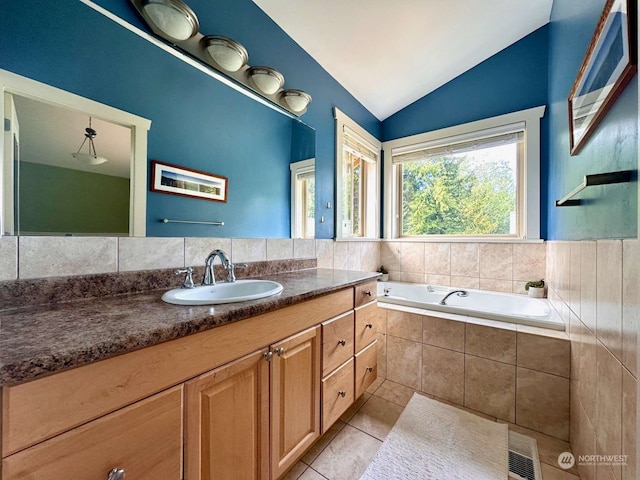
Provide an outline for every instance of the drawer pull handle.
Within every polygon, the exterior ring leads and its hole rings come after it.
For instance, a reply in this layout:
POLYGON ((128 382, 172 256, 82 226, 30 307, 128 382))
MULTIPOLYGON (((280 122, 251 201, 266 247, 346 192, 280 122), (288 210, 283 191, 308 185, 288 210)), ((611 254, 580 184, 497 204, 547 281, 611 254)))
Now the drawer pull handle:
POLYGON ((274 354, 275 352, 278 356, 282 356, 284 352, 285 349, 283 347, 279 347, 279 348, 274 349, 274 354))
POLYGON ((366 367, 366 372, 371 373, 373 371, 373 367, 366 367))
POLYGON ((344 391, 340 391, 338 392, 339 396, 340 396, 344 398, 346 396, 346 392, 344 391))
POLYGON ((124 469, 113 468, 110 473, 107 480, 124 480, 125 478, 125 473, 124 469))
POLYGON ((363 294, 370 297, 372 296, 372 292, 370 291, 366 291, 362 293, 365 293, 363 294))
POLYGON ((368 322, 365 326, 367 328, 373 329, 371 328, 373 328, 373 324, 369 323, 368 322))
POLYGON ((339 341, 338 339, 338 344, 342 346, 345 346, 346 344, 346 340, 344 339, 340 339, 339 341))

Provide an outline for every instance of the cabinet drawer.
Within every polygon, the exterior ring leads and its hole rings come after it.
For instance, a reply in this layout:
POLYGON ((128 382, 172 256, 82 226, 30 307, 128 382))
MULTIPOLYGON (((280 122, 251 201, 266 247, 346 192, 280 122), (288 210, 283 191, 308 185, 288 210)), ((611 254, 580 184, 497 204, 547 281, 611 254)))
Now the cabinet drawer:
POLYGON ((360 285, 355 286, 355 294, 354 303, 356 307, 363 305, 372 301, 376 300, 377 294, 377 282, 376 280, 360 285))
POLYGON ((2 479, 7 480, 27 479, 34 480, 87 480, 106 479, 113 468, 124 469, 127 478, 139 480, 180 480, 182 473, 182 387, 177 387, 139 402, 25 450, 4 458, 2 465, 2 479))
POLYGON ((355 359, 355 399, 359 398, 365 391, 377 378, 377 341, 375 341, 363 350, 356 354, 355 359))
POLYGON ((330 320, 322 324, 322 341, 323 377, 327 375, 333 370, 348 360, 354 353, 354 313, 349 314, 330 320))
POLYGON ((352 405, 355 400, 354 391, 354 361, 352 357, 349 361, 340 367, 322 381, 322 431, 326 432, 331 425, 352 405))
POLYGON ((377 323, 378 307, 376 303, 372 303, 355 310, 355 351, 357 352, 368 345, 376 339, 377 329, 376 327, 377 323))

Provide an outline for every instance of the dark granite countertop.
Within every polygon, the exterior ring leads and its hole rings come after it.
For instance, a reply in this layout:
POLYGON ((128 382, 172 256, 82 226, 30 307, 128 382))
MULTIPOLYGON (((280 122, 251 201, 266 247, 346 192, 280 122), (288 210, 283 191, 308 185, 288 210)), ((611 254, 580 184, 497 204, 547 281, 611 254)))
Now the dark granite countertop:
POLYGON ((322 269, 311 269, 261 277, 282 283, 284 290, 280 295, 252 301, 221 305, 199 306, 182 306, 167 304, 161 300, 162 290, 12 309, 0 312, 0 385, 12 385, 25 382, 46 375, 107 358, 282 308, 376 278, 377 273, 322 269))

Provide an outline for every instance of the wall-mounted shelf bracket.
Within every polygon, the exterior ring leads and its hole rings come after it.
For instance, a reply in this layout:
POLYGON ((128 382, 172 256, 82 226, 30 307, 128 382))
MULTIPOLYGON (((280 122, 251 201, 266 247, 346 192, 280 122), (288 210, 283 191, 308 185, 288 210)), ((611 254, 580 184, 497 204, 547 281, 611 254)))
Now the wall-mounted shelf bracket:
POLYGON ((631 181, 635 172, 632 170, 626 170, 624 171, 610 172, 597 174, 585 175, 583 182, 561 199, 555 202, 556 207, 569 206, 576 206, 581 204, 581 200, 572 198, 586 188, 592 186, 619 183, 626 183, 631 181))
POLYGON ((167 223, 172 223, 193 224, 212 225, 217 226, 224 226, 224 222, 219 221, 215 222, 202 221, 180 220, 175 220, 164 218, 165 219, 160 219, 161 222, 166 224, 167 223))

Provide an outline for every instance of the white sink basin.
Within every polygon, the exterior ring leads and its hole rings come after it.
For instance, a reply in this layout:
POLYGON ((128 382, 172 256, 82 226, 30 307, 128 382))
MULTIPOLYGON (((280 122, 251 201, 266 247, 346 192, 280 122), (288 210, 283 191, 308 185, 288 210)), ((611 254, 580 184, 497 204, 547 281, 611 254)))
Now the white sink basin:
POLYGON ((276 282, 265 280, 237 280, 236 282, 230 283, 218 283, 215 285, 206 285, 200 286, 190 289, 181 288, 175 289, 165 292, 162 296, 162 300, 168 303, 180 305, 199 305, 220 304, 238 302, 262 298, 278 294, 283 291, 283 286, 276 282))

